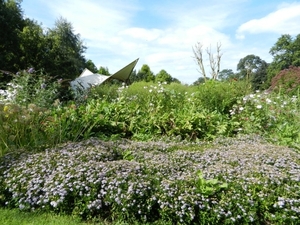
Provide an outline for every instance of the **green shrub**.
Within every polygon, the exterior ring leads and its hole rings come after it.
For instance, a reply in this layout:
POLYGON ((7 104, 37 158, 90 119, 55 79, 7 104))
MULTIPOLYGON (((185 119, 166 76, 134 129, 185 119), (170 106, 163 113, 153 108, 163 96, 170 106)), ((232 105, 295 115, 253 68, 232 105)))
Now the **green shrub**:
POLYGON ((230 111, 231 115, 231 124, 236 126, 236 132, 241 133, 258 133, 265 136, 272 142, 293 147, 300 149, 300 133, 298 132, 300 125, 300 111, 299 96, 294 96, 290 97, 287 95, 282 95, 274 93, 262 92, 263 93, 258 92, 248 95, 239 100, 237 104, 232 107, 234 108, 230 111))
POLYGON ((200 104, 200 107, 204 108, 210 111, 215 111, 219 112, 223 114, 229 114, 229 111, 239 98, 248 94, 251 92, 250 86, 244 82, 239 82, 235 81, 231 82, 227 81, 223 82, 212 80, 210 80, 198 86, 198 91, 195 93, 196 97, 200 104))
POLYGON ((121 86, 117 84, 109 84, 105 83, 91 88, 88 94, 88 99, 86 100, 98 99, 104 100, 102 99, 104 99, 110 102, 118 97, 119 94, 118 91, 121 86))
POLYGON ((295 96, 289 99, 283 95, 269 95, 262 93, 243 95, 247 92, 242 83, 226 83, 211 81, 194 88, 179 84, 155 84, 139 82, 129 86, 111 86, 111 95, 91 95, 82 102, 70 102, 64 105, 57 101, 46 111, 43 107, 43 112, 36 112, 34 117, 30 117, 30 126, 18 119, 18 123, 13 122, 19 117, 27 118, 28 112, 15 105, 18 110, 14 113, 8 114, 4 112, 4 104, 0 112, 3 130, 1 134, 3 140, 2 148, 9 149, 10 145, 14 147, 35 146, 39 143, 46 143, 50 146, 67 141, 75 141, 89 138, 93 136, 100 137, 124 137, 139 140, 157 139, 162 136, 172 137, 177 139, 196 140, 213 139, 219 136, 232 136, 238 133, 259 133, 280 143, 291 146, 298 146, 300 141, 297 127, 299 126, 299 98, 295 96), (39 131, 44 138, 39 137, 38 141, 32 140, 39 131), (9 141, 13 136, 17 136, 18 143, 9 141), (3 126, 15 128, 10 132, 3 126))
POLYGON ((188 87, 178 84, 172 84, 168 85, 164 84, 149 84, 143 88, 139 87, 129 88, 124 90, 123 95, 119 102, 123 104, 128 109, 124 110, 130 115, 124 122, 128 124, 128 129, 134 136, 139 138, 143 135, 149 135, 153 137, 161 135, 173 136, 179 136, 180 138, 192 140, 199 139, 212 138, 218 135, 226 135, 230 133, 228 124, 227 115, 223 115, 219 112, 210 112, 205 108, 200 106, 199 100, 194 92, 181 92, 184 90, 188 90, 188 87), (139 90, 139 94, 133 95, 133 90, 139 90))

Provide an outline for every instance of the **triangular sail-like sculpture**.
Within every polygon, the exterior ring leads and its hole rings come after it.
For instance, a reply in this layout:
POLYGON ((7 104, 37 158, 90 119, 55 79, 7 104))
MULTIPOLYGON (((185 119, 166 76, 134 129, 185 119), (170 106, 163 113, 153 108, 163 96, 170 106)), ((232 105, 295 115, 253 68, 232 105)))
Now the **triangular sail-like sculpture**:
POLYGON ((109 77, 112 79, 117 79, 123 81, 125 81, 129 79, 129 77, 133 70, 139 59, 136 59, 136 60, 132 62, 114 74, 109 77))
POLYGON ((132 62, 117 72, 110 76, 108 76, 100 74, 93 74, 90 70, 86 69, 82 72, 80 76, 70 83, 73 90, 82 89, 86 90, 92 86, 100 85, 101 84, 108 80, 113 79, 117 79, 123 81, 125 81, 129 79, 129 77, 133 70, 139 59, 137 59, 132 62))

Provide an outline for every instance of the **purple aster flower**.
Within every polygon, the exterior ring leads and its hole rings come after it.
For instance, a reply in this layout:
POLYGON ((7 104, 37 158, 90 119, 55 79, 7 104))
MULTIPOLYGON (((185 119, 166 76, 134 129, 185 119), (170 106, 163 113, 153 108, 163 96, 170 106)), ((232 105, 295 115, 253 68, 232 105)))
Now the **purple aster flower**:
POLYGON ((30 68, 26 71, 29 73, 34 73, 35 72, 34 68, 30 68))

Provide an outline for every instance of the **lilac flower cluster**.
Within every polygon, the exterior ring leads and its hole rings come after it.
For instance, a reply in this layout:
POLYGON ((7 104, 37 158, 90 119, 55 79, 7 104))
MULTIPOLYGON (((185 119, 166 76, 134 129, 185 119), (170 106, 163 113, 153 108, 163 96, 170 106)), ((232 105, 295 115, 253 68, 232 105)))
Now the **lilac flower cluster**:
POLYGON ((58 210, 77 214, 83 217, 98 215, 112 218, 119 217, 126 219, 134 218, 144 221, 152 221, 158 218, 183 224, 198 223, 228 224, 255 223, 281 223, 297 222, 300 209, 299 183, 300 179, 300 155, 291 149, 268 144, 259 137, 242 136, 237 139, 218 139, 202 152, 203 143, 186 144, 182 143, 150 142, 134 142, 126 140, 111 142, 105 142, 94 138, 76 143, 70 142, 44 152, 35 154, 7 155, 1 159, 0 170, 0 202, 23 209, 43 208, 47 210, 58 210), (203 182, 213 179, 218 180, 219 184, 224 183, 228 184, 228 188, 220 189, 207 185, 213 190, 212 194, 207 194, 198 188, 199 180, 198 174, 200 170, 203 175, 203 182))

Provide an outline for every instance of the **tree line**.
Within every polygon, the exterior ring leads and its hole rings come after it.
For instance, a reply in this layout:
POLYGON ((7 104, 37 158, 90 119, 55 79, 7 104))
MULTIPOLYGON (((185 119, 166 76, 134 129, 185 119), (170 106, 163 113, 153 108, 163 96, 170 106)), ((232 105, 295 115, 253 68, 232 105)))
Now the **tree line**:
MULTIPOLYGON (((273 57, 273 61, 269 64, 258 56, 253 54, 248 55, 241 59, 239 61, 237 65, 237 72, 235 72, 231 69, 224 69, 220 71, 220 62, 222 54, 220 52, 221 45, 217 43, 217 54, 215 58, 210 49, 205 49, 209 58, 211 70, 212 79, 217 79, 221 81, 230 80, 245 80, 250 81, 254 90, 266 89, 273 85, 278 80, 276 76, 293 73, 293 81, 300 83, 300 73, 295 74, 296 69, 293 67, 300 67, 300 33, 295 38, 288 34, 283 34, 276 42, 269 52, 273 57)), ((203 52, 201 43, 197 43, 193 49, 195 61, 199 65, 201 77, 192 84, 196 85, 203 83, 207 79, 203 64, 203 52)))
MULTIPOLYGON (((41 24, 34 20, 28 18, 24 18, 21 6, 21 1, 9 0, 0 0, 0 23, 1 27, 0 44, 0 77, 2 86, 9 82, 12 78, 11 74, 16 74, 18 71, 33 68, 40 70, 51 77, 63 78, 65 80, 73 80, 86 68, 95 73, 99 73, 105 75, 110 75, 108 68, 104 67, 97 68, 92 60, 85 58, 84 54, 87 48, 83 43, 80 34, 75 34, 72 24, 62 17, 56 20, 53 28, 44 29, 41 24)), ((138 72, 134 71, 130 77, 130 82, 143 81, 180 82, 164 70, 155 75, 145 63, 138 72)))

